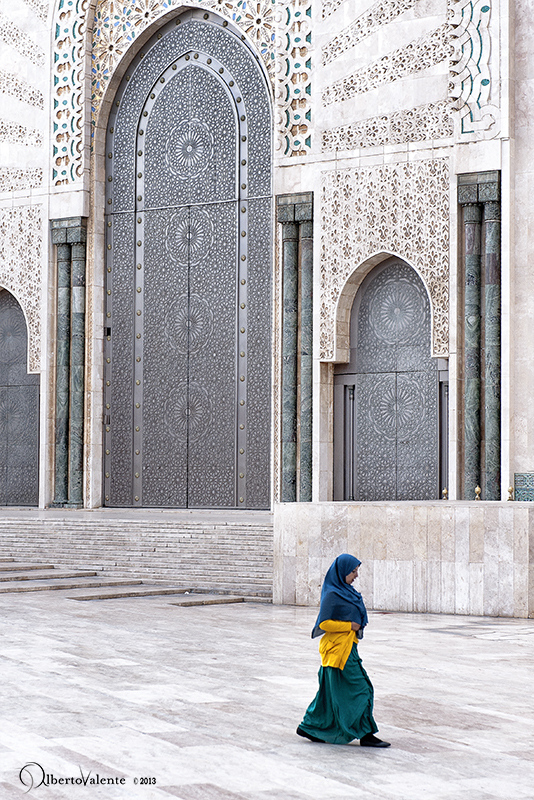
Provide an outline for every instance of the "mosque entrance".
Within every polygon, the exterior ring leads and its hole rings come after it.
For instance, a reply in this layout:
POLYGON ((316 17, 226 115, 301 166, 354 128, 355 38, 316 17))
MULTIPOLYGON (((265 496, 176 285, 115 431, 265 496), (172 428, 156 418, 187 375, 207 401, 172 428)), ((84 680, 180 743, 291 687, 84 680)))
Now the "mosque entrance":
POLYGON ((431 317, 429 300, 423 283, 413 269, 398 259, 389 259, 369 274, 358 291, 351 314, 351 356, 348 364, 338 364, 335 369, 334 408, 335 463, 334 480, 336 500, 419 500, 436 499, 439 495, 439 389, 437 360, 431 357, 431 317))
POLYGON ((39 375, 27 373, 27 329, 25 317, 19 303, 8 291, 0 289, 0 505, 38 506, 39 489, 39 375))
POLYGON ((215 16, 191 10, 159 31, 133 62, 116 96, 107 129, 107 294, 105 352, 105 504, 111 506, 268 508, 270 504, 271 220, 271 134, 270 105, 265 78, 254 54, 234 31, 215 16))

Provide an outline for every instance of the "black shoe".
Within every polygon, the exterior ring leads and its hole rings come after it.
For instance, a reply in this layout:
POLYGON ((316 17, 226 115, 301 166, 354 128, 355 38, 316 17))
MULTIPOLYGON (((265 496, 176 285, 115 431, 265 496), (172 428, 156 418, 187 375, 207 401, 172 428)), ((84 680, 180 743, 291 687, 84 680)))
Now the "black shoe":
POLYGON ((375 736, 370 732, 360 739, 360 746, 379 748, 386 748, 390 746, 390 743, 381 740, 375 736))
POLYGON ((313 742, 325 743, 325 741, 321 739, 315 737, 305 731, 299 726, 296 730, 296 733, 300 736, 308 739, 313 742))

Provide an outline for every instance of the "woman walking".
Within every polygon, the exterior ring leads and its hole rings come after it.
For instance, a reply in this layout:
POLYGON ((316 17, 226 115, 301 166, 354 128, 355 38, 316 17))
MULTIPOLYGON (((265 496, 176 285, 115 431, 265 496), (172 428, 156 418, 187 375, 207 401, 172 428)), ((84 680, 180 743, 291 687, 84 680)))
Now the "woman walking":
POLYGON ((390 747, 389 743, 381 740, 374 735, 378 730, 373 715, 373 687, 363 667, 358 652, 357 641, 362 638, 368 619, 366 610, 361 594, 351 586, 357 575, 361 562, 352 555, 344 554, 337 557, 327 572, 322 586, 320 611, 312 633, 312 638, 322 636, 319 649, 322 663, 319 672, 319 689, 315 698, 308 708, 300 725, 297 729, 297 734, 315 742, 346 744, 358 738, 361 746, 381 748, 390 747))

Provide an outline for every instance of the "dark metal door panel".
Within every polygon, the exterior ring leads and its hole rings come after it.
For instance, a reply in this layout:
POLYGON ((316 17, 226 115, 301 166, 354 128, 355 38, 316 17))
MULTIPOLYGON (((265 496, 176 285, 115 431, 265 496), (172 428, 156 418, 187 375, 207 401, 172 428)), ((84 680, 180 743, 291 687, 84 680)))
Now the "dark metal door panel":
MULTIPOLYGON (((143 156, 138 157, 138 172, 144 172, 144 207, 175 206, 236 199, 235 161, 236 157, 236 121, 229 94, 221 80, 203 66, 191 65, 191 55, 183 55, 162 76, 164 83, 158 83, 147 99, 143 113, 148 115, 146 129, 138 139, 138 151, 144 150, 143 156)), ((207 58, 198 54, 197 65, 207 58)))
POLYGON ((394 412, 396 388, 395 374, 362 374, 357 376, 355 405, 356 423, 354 427, 356 442, 355 447, 356 461, 354 470, 357 500, 366 501, 384 499, 395 499, 396 471, 396 422, 394 412))
POLYGON ((106 342, 106 413, 106 503, 111 505, 221 507, 268 507, 270 499, 270 362, 271 198, 249 201, 249 179, 270 189, 269 107, 265 87, 241 44, 220 27, 203 24, 201 12, 189 11, 148 43, 119 89, 108 128, 107 191, 108 228, 107 315, 112 330, 106 342), (252 374, 255 393, 249 404, 249 378, 252 374), (257 215, 252 222, 255 236, 249 236, 250 213, 257 215), (249 166, 249 145, 257 156, 249 166), (126 208, 135 209, 130 215, 115 213, 126 208), (254 477, 250 479, 249 463, 254 465, 254 477), (114 389, 117 380, 127 386, 114 389), (128 170, 135 180, 121 174, 128 170))
POLYGON ((39 469, 39 376, 26 373, 27 352, 27 335, 26 324, 22 310, 14 297, 6 291, 0 291, 0 505, 38 505, 39 469))
POLYGON ((7 504, 7 400, 8 392, 7 387, 0 386, 0 506, 7 504))
POLYGON ((188 208, 144 212, 143 269, 137 271, 136 311, 137 334, 141 337, 136 339, 136 378, 134 418, 135 465, 134 478, 138 473, 142 478, 142 486, 136 494, 144 506, 187 506, 188 368, 188 353, 190 334, 190 320, 188 280, 188 248, 183 246, 183 240, 187 241, 190 212, 188 208))
POLYGON ((7 462, 6 505, 38 505, 38 490, 39 468, 38 443, 39 387, 34 385, 8 387, 7 392, 7 462))
POLYGON ((413 269, 404 264, 397 263, 379 272, 367 286, 362 298, 359 310, 351 326, 351 339, 357 343, 356 372, 396 372, 432 369, 436 366, 430 354, 430 308, 425 288, 413 269))
POLYGON ((271 424, 269 410, 271 406, 271 357, 272 303, 271 280, 271 238, 272 203, 270 198, 249 199, 247 206, 248 218, 248 253, 246 282, 246 298, 247 304, 246 327, 246 359, 247 367, 246 400, 247 417, 246 424, 245 457, 246 470, 239 470, 239 475, 244 474, 244 479, 238 478, 238 495, 243 497, 242 484, 245 483, 245 494, 249 508, 268 508, 270 504, 270 474, 269 470, 271 442, 271 424))
POLYGON ((433 499, 438 496, 439 445, 438 440, 438 377, 436 360, 430 357, 430 309, 426 290, 414 270, 401 262, 396 261, 376 270, 362 285, 353 309, 351 320, 351 362, 337 369, 336 388, 344 385, 344 393, 335 392, 335 499, 349 499, 351 493, 346 477, 354 474, 355 500, 433 499), (353 404, 347 403, 347 390, 351 384, 355 386, 353 404))
POLYGON ((439 468, 438 451, 438 376, 435 370, 429 373, 417 372, 397 374, 397 486, 396 495, 398 500, 407 500, 415 498, 422 500, 435 499, 439 494, 438 475, 439 468))
POLYGON ((217 205, 192 208, 197 220, 211 233, 213 245, 202 259, 191 260, 189 289, 191 306, 195 306, 197 317, 203 322, 199 326, 199 336, 191 337, 189 349, 189 368, 190 396, 195 398, 195 416, 189 416, 189 505, 193 507, 204 506, 235 506, 236 427, 237 385, 246 374, 244 359, 237 356, 237 332, 238 318, 236 305, 237 289, 237 204, 222 203, 217 205), (236 373, 242 365, 239 377, 236 373))
POLYGON ((105 338, 105 368, 104 414, 105 434, 104 483, 106 503, 115 506, 132 506, 135 490, 132 484, 133 445, 132 433, 134 398, 134 348, 135 344, 134 315, 136 268, 135 251, 135 217, 133 213, 122 213, 114 215, 112 224, 107 229, 108 262, 106 288, 106 312, 105 329, 109 333, 105 338))

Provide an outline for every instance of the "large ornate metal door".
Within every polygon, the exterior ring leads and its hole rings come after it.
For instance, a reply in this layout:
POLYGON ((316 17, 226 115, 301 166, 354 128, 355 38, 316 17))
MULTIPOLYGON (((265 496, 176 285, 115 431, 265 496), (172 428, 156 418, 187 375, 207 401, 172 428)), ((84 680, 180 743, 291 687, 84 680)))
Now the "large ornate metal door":
POLYGON ((362 500, 420 500, 437 498, 439 465, 438 440, 438 378, 437 361, 430 356, 430 311, 428 297, 421 281, 413 269, 396 259, 371 273, 359 290, 351 315, 351 363, 336 366, 335 387, 335 499, 362 500))
POLYGON ((264 508, 269 506, 271 305, 270 276, 271 243, 270 116, 265 82, 253 56, 234 33, 192 11, 166 26, 144 49, 120 88, 108 128, 107 230, 108 234, 106 372, 105 501, 107 505, 264 508))
POLYGON ((9 292, 0 289, 0 505, 25 505, 34 506, 38 504, 39 466, 39 376, 27 374, 27 330, 24 315, 17 301, 9 292))

